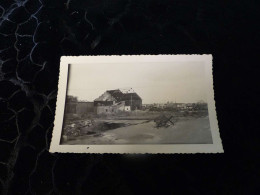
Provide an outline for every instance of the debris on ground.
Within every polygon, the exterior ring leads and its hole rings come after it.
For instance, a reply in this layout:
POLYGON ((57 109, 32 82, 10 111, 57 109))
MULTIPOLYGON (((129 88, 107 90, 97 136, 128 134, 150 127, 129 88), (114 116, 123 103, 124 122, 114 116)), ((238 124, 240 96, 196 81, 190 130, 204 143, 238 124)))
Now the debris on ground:
POLYGON ((71 136, 78 136, 82 135, 82 131, 84 128, 88 128, 94 126, 94 120, 77 120, 65 125, 64 130, 64 135, 71 136))
POLYGON ((174 125, 175 121, 174 123, 172 114, 171 116, 166 116, 165 114, 161 114, 161 115, 154 119, 155 124, 156 122, 156 126, 157 128, 164 127, 168 127, 172 125, 174 125))

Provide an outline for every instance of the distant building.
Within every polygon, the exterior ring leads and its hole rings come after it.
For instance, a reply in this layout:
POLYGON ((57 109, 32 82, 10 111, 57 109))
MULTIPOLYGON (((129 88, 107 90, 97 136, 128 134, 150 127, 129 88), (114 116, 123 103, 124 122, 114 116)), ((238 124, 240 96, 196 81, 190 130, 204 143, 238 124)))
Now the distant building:
POLYGON ((169 102, 168 101, 165 105, 166 108, 177 108, 177 103, 169 102))
POLYGON ((186 108, 186 104, 184 103, 178 103, 176 104, 177 108, 177 109, 181 110, 185 110, 186 108))
POLYGON ((143 104, 142 107, 143 110, 149 109, 153 107, 153 104, 143 104))
POLYGON ((154 103, 153 106, 154 108, 158 108, 163 109, 167 106, 166 105, 161 103, 154 103))
POLYGON ((186 109, 189 110, 193 110, 194 108, 194 104, 190 103, 187 103, 186 105, 186 109))
POLYGON ((142 100, 138 94, 134 92, 126 92, 118 89, 116 90, 109 90, 105 92, 100 96, 94 100, 95 113, 99 114, 104 113, 108 114, 111 113, 115 113, 119 111, 130 111, 138 109, 138 110, 142 108, 142 100))

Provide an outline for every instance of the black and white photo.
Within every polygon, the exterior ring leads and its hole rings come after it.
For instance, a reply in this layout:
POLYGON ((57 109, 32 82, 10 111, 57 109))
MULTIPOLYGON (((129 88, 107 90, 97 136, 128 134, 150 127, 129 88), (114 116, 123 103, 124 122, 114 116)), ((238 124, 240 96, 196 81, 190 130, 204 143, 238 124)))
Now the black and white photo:
POLYGON ((63 57, 61 61, 59 87, 55 124, 51 152, 79 152, 102 153, 185 153, 208 152, 223 152, 219 135, 215 109, 212 76, 212 55, 167 55, 147 56, 115 56, 63 57))

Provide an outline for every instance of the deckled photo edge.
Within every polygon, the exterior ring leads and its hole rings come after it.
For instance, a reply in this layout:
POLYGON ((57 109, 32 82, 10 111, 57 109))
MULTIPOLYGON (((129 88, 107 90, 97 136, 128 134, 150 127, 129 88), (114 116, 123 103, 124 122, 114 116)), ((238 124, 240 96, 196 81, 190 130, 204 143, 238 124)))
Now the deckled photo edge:
POLYGON ((214 96, 213 71, 212 62, 213 58, 211 54, 204 54, 200 55, 192 54, 190 55, 143 55, 101 56, 61 56, 59 79, 54 126, 50 148, 50 152, 75 153, 115 153, 125 154, 134 153, 149 153, 153 154, 174 153, 224 153, 218 127, 214 96), (207 64, 205 67, 207 71, 206 75, 208 83, 208 108, 210 120, 210 124, 213 140, 213 144, 167 144, 137 145, 139 144, 131 145, 60 145, 61 134, 63 122, 64 112, 68 78, 68 70, 69 64, 78 63, 118 63, 124 62, 128 60, 127 62, 146 62, 150 60, 155 60, 159 62, 176 61, 202 60, 207 64))

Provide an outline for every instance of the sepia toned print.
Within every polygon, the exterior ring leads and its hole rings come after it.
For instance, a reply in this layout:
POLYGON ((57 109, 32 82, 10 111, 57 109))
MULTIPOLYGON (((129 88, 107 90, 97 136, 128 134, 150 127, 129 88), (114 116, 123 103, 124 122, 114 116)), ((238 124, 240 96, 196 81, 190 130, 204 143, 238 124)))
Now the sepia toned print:
POLYGON ((61 60, 61 67, 55 124, 51 148, 51 152, 76 152, 105 153, 185 153, 208 152, 223 152, 218 130, 215 110, 212 79, 212 55, 193 55, 161 56, 122 56, 66 57, 61 60))

